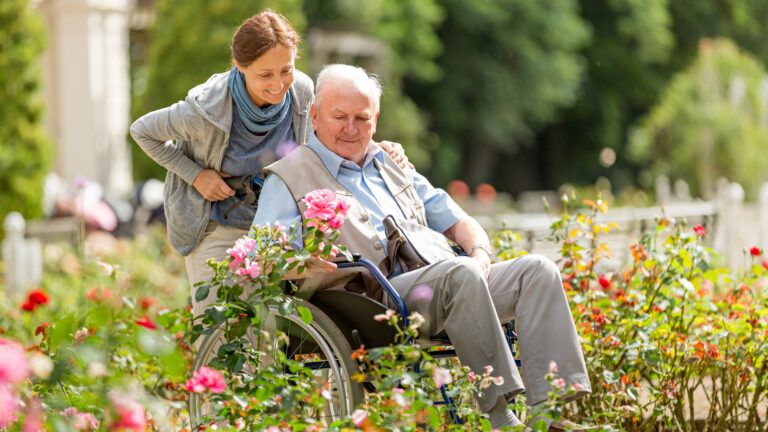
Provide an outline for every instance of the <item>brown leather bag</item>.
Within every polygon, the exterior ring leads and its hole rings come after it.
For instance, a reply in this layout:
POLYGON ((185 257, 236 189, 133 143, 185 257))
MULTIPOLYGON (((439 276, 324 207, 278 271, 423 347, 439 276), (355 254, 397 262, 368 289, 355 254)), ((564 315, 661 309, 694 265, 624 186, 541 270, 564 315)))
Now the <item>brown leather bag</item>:
POLYGON ((391 275, 399 262, 404 273, 456 256, 447 238, 441 234, 434 231, 428 227, 413 222, 402 220, 398 221, 390 214, 383 219, 387 241, 388 274, 391 275))

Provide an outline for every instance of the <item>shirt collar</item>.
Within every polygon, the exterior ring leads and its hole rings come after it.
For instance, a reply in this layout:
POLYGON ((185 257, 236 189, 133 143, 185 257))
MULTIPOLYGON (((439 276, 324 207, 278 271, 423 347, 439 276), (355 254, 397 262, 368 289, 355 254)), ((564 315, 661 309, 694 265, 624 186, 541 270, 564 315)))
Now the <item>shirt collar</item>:
MULTIPOLYGON (((340 156, 329 149, 323 144, 322 144, 314 133, 309 138, 307 146, 317 153, 326 169, 336 178, 342 165, 350 169, 362 170, 357 164, 340 156)), ((371 163, 375 157, 380 162, 384 162, 384 154, 382 149, 376 143, 372 141, 367 149, 366 156, 363 166, 364 167, 371 163)))

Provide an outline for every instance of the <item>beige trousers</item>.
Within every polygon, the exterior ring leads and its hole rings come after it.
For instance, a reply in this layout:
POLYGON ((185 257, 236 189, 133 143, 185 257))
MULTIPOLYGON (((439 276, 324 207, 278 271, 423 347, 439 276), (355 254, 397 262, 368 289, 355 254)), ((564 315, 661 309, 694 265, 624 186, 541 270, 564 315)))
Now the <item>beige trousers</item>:
POLYGON ((191 289, 191 295, 194 317, 203 313, 206 307, 216 299, 216 293, 212 290, 206 299, 200 302, 195 301, 196 282, 209 280, 213 275, 213 269, 206 263, 211 257, 218 261, 223 260, 227 255, 226 250, 232 247, 237 239, 247 234, 249 230, 223 225, 210 220, 206 228, 203 240, 184 258, 189 282, 191 289))
POLYGON ((391 283, 403 298, 410 312, 418 311, 427 320, 420 330, 432 336, 445 332, 451 339, 460 361, 476 373, 481 374, 485 365, 493 366, 492 376, 502 376, 505 382, 500 386, 493 385, 484 391, 479 400, 481 409, 487 413, 501 396, 514 394, 525 390, 528 404, 533 405, 545 401, 549 387, 545 379, 551 360, 557 363, 559 369, 558 376, 565 379, 568 385, 579 384, 585 394, 591 391, 589 380, 578 336, 563 288, 558 268, 550 259, 535 255, 527 255, 517 259, 493 264, 487 281, 478 263, 470 257, 457 257, 392 278, 391 283), (500 323, 516 321, 522 367, 522 380, 509 349, 500 323))

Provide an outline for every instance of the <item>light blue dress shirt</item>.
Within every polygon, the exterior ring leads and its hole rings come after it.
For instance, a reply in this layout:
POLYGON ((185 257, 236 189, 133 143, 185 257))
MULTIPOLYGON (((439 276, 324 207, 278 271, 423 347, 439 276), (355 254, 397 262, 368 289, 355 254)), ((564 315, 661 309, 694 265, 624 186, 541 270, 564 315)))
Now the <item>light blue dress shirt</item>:
MULTIPOLYGON (((312 134, 309 138, 307 145, 318 154, 326 169, 368 210, 373 225, 379 238, 386 249, 386 239, 383 222, 385 216, 392 214, 399 219, 405 219, 402 211, 387 187, 373 160, 384 161, 383 149, 374 144, 370 146, 362 167, 351 161, 344 159, 327 148, 312 134)), ((285 183, 275 174, 267 177, 260 195, 259 203, 253 224, 261 226, 278 222, 286 227, 301 221, 300 211, 285 183)), ((424 203, 428 226, 435 231, 443 233, 467 215, 444 190, 433 187, 425 177, 414 172, 413 179, 415 190, 424 203)))

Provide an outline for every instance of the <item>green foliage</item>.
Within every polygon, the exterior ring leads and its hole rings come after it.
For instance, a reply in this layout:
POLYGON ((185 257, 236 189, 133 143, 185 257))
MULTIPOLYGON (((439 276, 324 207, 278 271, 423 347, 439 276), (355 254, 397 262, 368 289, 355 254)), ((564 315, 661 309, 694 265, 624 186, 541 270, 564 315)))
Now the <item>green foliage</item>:
MULTIPOLYGON (((67 247, 48 245, 45 252, 45 277, 40 289, 47 297, 47 301, 30 311, 19 308, 19 299, 0 298, 0 333, 21 343, 30 350, 31 379, 15 389, 27 404, 20 414, 21 421, 36 416, 33 407, 42 402, 45 406, 44 420, 49 427, 55 425, 55 430, 72 430, 73 420, 62 413, 66 409, 76 409, 80 412, 93 414, 105 430, 110 426, 111 401, 118 394, 127 393, 155 416, 157 422, 177 431, 184 423, 177 410, 184 406, 176 400, 177 390, 186 378, 192 356, 188 346, 180 338, 188 328, 191 317, 183 308, 175 308, 186 284, 180 282, 179 267, 184 264, 176 254, 170 255, 160 231, 131 243, 120 240, 111 251, 89 256, 84 260, 67 247)), ((11 431, 22 430, 20 421, 10 426, 11 431)))
POLYGON ((39 59, 44 45, 44 31, 38 17, 31 11, 28 0, 7 0, 0 3, 0 101, 0 186, 0 221, 12 210, 20 211, 26 218, 39 217, 42 212, 43 179, 50 167, 51 147, 42 129, 42 102, 40 95, 39 59))
POLYGON ((560 0, 543 3, 517 0, 467 2, 455 0, 442 0, 447 16, 438 32, 445 48, 438 61, 444 79, 429 85, 413 85, 409 87, 418 103, 431 113, 431 129, 440 134, 442 140, 436 168, 431 171, 442 183, 458 170, 467 171, 471 184, 486 180, 493 169, 498 155, 517 151, 523 142, 529 140, 537 129, 552 120, 557 112, 575 101, 584 66, 579 51, 589 39, 589 29, 579 15, 576 1, 560 0))
POLYGON ((747 258, 748 266, 739 272, 715 266, 717 253, 704 245, 706 230, 698 225, 692 231, 682 222, 666 217, 660 217, 655 228, 642 236, 638 242, 630 246, 631 262, 617 272, 598 274, 599 263, 611 254, 599 237, 617 228, 615 224, 599 222, 598 214, 607 211, 605 202, 585 201, 591 209, 585 213, 571 213, 567 209, 552 225, 553 239, 562 242, 562 271, 565 289, 570 301, 589 371, 593 394, 577 401, 572 414, 591 417, 600 423, 611 424, 635 431, 676 430, 753 430, 761 421, 756 407, 765 406, 767 385, 765 347, 768 342, 768 294, 763 286, 768 273, 768 261, 756 247, 747 258))
MULTIPOLYGON (((639 176, 645 167, 630 156, 629 145, 631 131, 654 106, 677 73, 689 67, 698 55, 699 44, 702 38, 729 38, 742 49, 754 55, 764 65, 768 63, 768 22, 764 18, 768 12, 768 3, 761 0, 727 0, 715 2, 692 0, 670 0, 647 1, 622 0, 602 2, 580 0, 582 16, 593 27, 593 40, 584 52, 587 62, 587 72, 577 103, 566 111, 537 138, 539 169, 537 173, 543 186, 554 189, 564 182, 591 183, 601 176, 611 179, 615 193, 631 185, 640 186, 639 176), (613 149, 617 156, 616 163, 609 167, 598 165, 598 156, 603 148, 613 149)), ((649 182, 645 179, 641 182, 648 188, 649 182)))
POLYGON ((383 42, 385 50, 376 54, 384 60, 382 70, 375 69, 376 61, 366 65, 365 59, 350 59, 382 76, 384 88, 381 106, 381 115, 377 128, 377 138, 398 142, 405 145, 409 156, 417 165, 426 166, 430 163, 430 154, 436 143, 436 137, 427 130, 424 115, 411 96, 403 91, 403 81, 433 82, 441 77, 440 69, 434 60, 443 48, 435 31, 445 15, 438 0, 409 1, 405 0, 375 0, 363 2, 343 0, 333 0, 323 2, 306 1, 304 6, 310 29, 351 31, 377 38, 383 42))
POLYGON ((703 40, 699 56, 691 66, 676 76, 667 88, 659 102, 631 135, 630 153, 638 163, 648 166, 646 178, 650 181, 658 175, 663 174, 673 179, 679 178, 688 182, 694 191, 707 196, 713 196, 716 179, 722 176, 743 185, 748 194, 754 194, 762 181, 768 180, 768 159, 763 156, 768 148, 768 99, 765 88, 766 71, 759 61, 727 40, 703 40))
MULTIPOLYGON (((211 74, 227 71, 231 64, 230 44, 233 34, 242 21, 268 7, 278 11, 284 15, 300 34, 305 30, 305 23, 300 0, 256 1, 223 0, 213 2, 206 0, 157 0, 155 7, 156 15, 149 36, 149 47, 146 68, 134 71, 134 87, 133 118, 137 118, 144 113, 167 106, 186 97, 188 90, 205 81, 211 74)), ((133 145, 134 174, 137 179, 164 177, 164 170, 145 155, 138 146, 133 145)))

